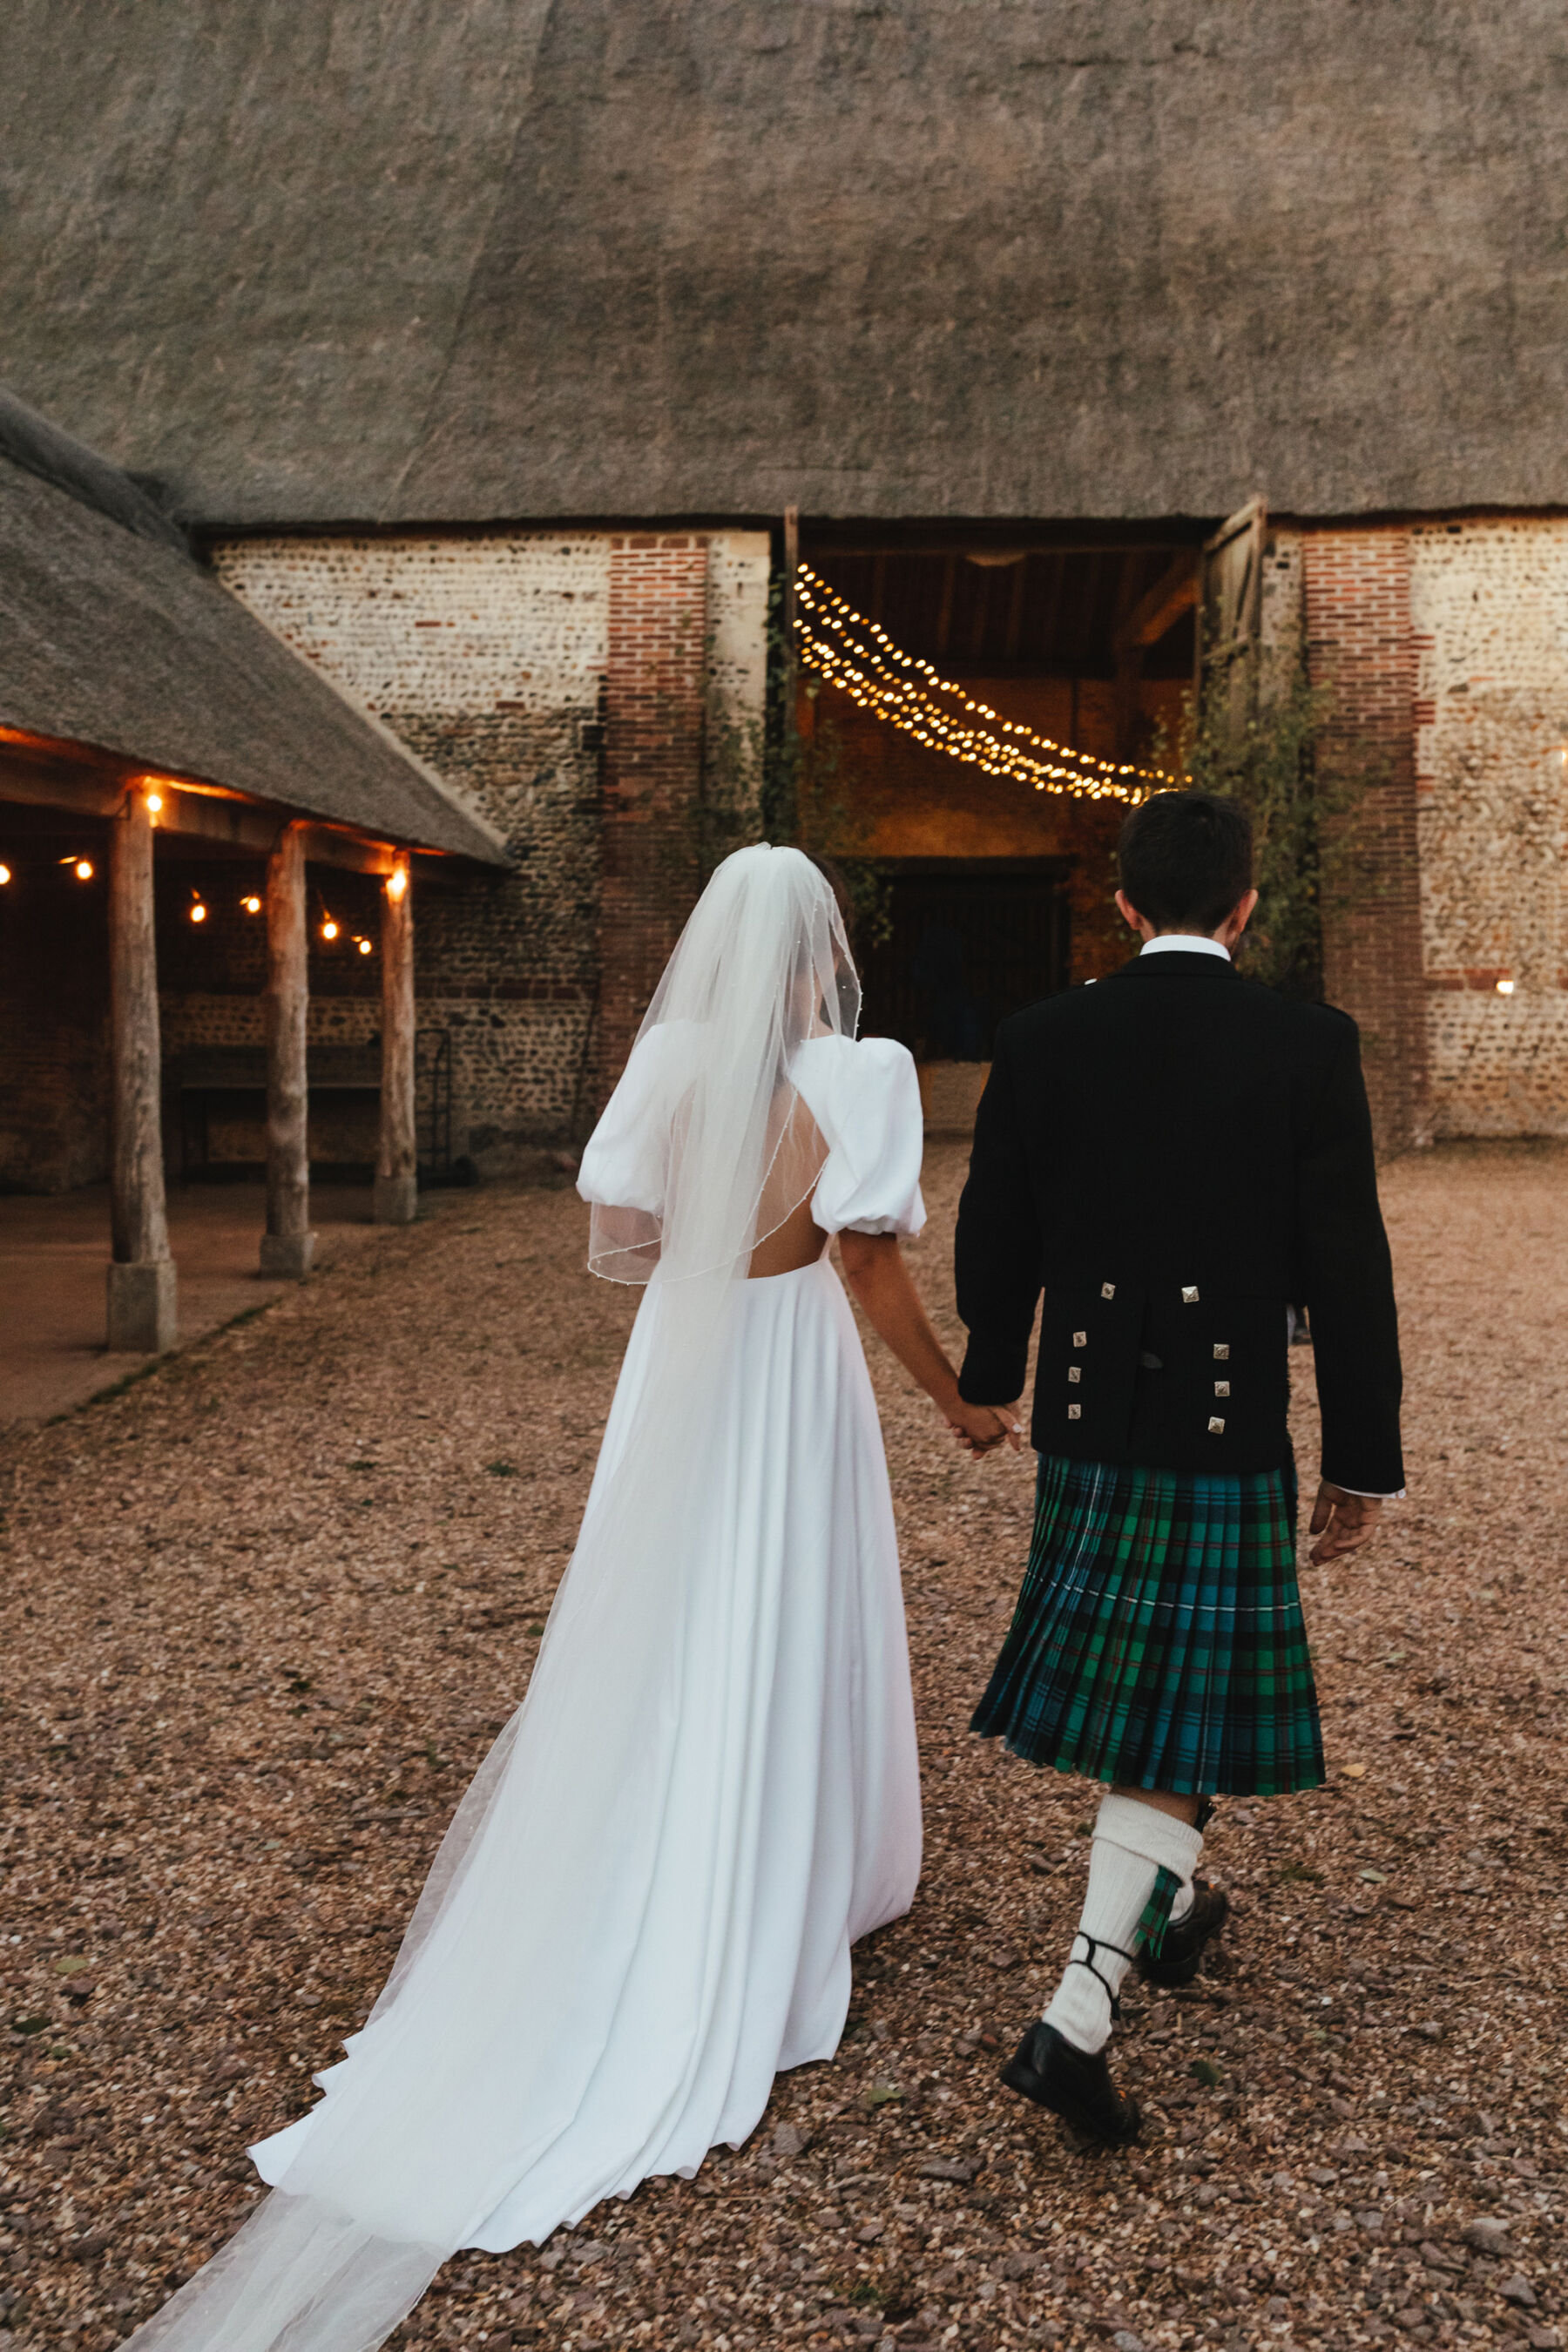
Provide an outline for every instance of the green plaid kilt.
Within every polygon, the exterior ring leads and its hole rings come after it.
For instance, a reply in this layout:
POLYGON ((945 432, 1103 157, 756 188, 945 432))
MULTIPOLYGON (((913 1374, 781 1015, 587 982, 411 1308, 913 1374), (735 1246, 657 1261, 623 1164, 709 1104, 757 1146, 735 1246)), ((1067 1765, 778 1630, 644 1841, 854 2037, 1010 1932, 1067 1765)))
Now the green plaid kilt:
POLYGON ((1041 1457, 1031 1554, 1013 1623, 971 1727, 1033 1762, 1126 1787, 1202 1794, 1270 1795, 1318 1785, 1325 1780, 1318 1704, 1295 1568, 1296 1486, 1292 1468, 1237 1476, 1205 1475, 1041 1457))

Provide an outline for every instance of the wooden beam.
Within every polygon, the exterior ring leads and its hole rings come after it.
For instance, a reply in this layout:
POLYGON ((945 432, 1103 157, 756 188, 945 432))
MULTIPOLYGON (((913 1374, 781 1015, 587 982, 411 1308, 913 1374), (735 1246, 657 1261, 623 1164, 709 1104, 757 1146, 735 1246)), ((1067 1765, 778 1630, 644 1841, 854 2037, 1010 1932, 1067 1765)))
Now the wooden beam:
MULTIPOLYGON (((114 816, 132 785, 152 790, 163 803, 156 814, 156 830, 169 835, 205 840, 259 856, 268 856, 283 827, 294 821, 304 828, 308 861, 383 877, 392 872, 401 852, 397 845, 320 820, 300 818, 286 807, 250 798, 223 788, 167 777, 108 754, 38 742, 0 730, 0 800, 56 808, 76 815, 114 816)), ((422 876, 458 868, 465 862, 438 851, 416 851, 422 876)))
MULTIPOLYGON (((984 654, 991 596, 992 567, 980 568, 980 576, 974 586, 974 611, 971 635, 972 657, 978 665, 984 654)), ((1023 570, 1021 562, 1015 569, 1023 570)))
POLYGON ((376 1223, 408 1224, 416 1219, 417 1204, 415 1074, 416 1024, 412 892, 406 863, 400 863, 383 887, 382 1066, 379 1155, 374 1184, 374 1216, 376 1223))
POLYGON ((117 814, 125 799, 127 782, 85 770, 63 771, 63 764, 36 758, 0 743, 0 801, 56 808, 73 815, 111 817, 117 814))
POLYGON ((784 509, 783 527, 783 551, 784 572, 782 614, 784 644, 782 688, 783 722, 786 744, 794 740, 798 729, 798 667, 796 644, 796 578, 800 563, 799 508, 791 505, 784 509))
POLYGON ((1115 644, 1118 656, 1127 646, 1150 647, 1164 636, 1184 613, 1196 604, 1198 593, 1198 565, 1194 555, 1184 551, 1174 559, 1141 596, 1118 626, 1115 644))
POLYGON ((111 1352, 162 1353, 174 1346, 177 1334, 176 1276, 169 1248, 160 1115, 161 1056, 154 929, 153 821, 144 793, 124 793, 110 835, 109 900, 112 1128, 110 1183, 112 1253, 107 1281, 108 1346, 111 1352))
POLYGON ((938 660, 945 658, 949 650, 958 560, 957 554, 949 554, 944 567, 942 596, 936 635, 936 651, 938 660))
POLYGON ((1089 539, 1009 538, 1004 546, 964 545, 952 540, 904 541, 892 535, 874 540, 847 539, 841 541, 814 525, 809 530, 811 562, 819 567, 829 565, 837 558, 869 557, 883 553, 895 562, 907 557, 944 557, 955 551, 992 556, 1005 552, 1006 556, 1103 554, 1128 551, 1139 553, 1184 551, 1195 557, 1198 541, 1165 538, 1121 541, 1113 537, 1089 539))
POLYGON ((1026 583, 1029 566, 1026 559, 1013 567, 1012 592, 1005 642, 1005 659, 1009 664, 1017 660, 1026 602, 1026 583))
POLYGON ((1113 696, 1114 754, 1122 761, 1131 761, 1135 755, 1140 727, 1141 705, 1140 688, 1144 648, 1133 625, 1146 600, 1133 596, 1137 558, 1129 552, 1122 557, 1117 584, 1115 612, 1111 631, 1115 665, 1113 696))
POLYGON ((175 836, 197 838, 262 856, 269 856, 287 822, 282 814, 257 804, 226 797, 180 790, 168 783, 155 787, 163 803, 157 817, 158 831, 175 836))
POLYGON ((268 975, 265 1000, 267 1090, 266 1228, 260 1243, 259 1262, 263 1274, 299 1278, 310 1272, 317 1240, 310 1226, 307 1046, 309 990, 305 825, 289 824, 278 839, 268 858, 266 896, 268 975))

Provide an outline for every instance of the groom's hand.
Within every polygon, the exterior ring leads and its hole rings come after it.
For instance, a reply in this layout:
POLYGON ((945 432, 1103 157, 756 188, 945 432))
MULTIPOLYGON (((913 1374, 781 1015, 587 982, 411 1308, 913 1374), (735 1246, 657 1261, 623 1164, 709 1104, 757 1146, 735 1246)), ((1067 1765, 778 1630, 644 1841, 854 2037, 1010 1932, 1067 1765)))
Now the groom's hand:
POLYGON ((1310 1533, 1319 1538, 1310 1550, 1310 1559, 1312 1565, 1323 1565, 1366 1544, 1376 1532, 1383 1506, 1381 1498, 1350 1494, 1327 1480, 1320 1484, 1310 1525, 1310 1533))
POLYGON ((1023 1433, 1016 1405, 995 1407, 962 1405, 948 1413, 948 1425, 963 1449, 976 1455, 988 1453, 1005 1442, 1016 1452, 1021 1449, 1023 1433))

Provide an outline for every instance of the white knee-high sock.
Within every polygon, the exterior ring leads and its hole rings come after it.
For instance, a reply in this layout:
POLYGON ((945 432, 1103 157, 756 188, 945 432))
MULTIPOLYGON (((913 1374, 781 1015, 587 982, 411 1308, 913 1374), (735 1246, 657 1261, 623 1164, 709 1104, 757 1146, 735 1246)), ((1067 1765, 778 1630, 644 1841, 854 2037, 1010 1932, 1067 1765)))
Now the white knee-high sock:
POLYGON ((1136 1799, 1113 1792, 1102 1799, 1095 1824, 1086 1898, 1071 1959, 1043 2018, 1070 2042, 1089 2054, 1100 2051, 1110 2036, 1112 2000, 1131 1963, 1138 1924, 1152 1893, 1161 1867, 1190 1884, 1204 1843, 1198 1829, 1136 1799))

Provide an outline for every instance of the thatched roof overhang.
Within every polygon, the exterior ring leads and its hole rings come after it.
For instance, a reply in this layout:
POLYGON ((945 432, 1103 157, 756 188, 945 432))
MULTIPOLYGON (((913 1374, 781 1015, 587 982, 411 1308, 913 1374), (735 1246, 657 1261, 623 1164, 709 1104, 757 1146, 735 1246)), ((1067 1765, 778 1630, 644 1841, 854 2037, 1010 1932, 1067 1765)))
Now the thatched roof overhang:
POLYGON ((1275 510, 1313 515, 1568 504, 1568 49, 1552 0, 1489 7, 1407 0, 1240 0, 1198 12, 1180 0, 832 0, 788 9, 774 0, 334 0, 213 10, 14 0, 7 18, 0 287, 14 382, 129 466, 165 478, 188 518, 221 527, 768 514, 878 518, 1222 516, 1260 488, 1275 510))
POLYGON ((321 855, 359 864, 395 845, 497 867, 509 863, 500 839, 369 714, 359 710, 195 562, 132 484, 102 479, 65 437, 0 395, 0 795, 90 811, 93 794, 117 796, 133 775, 165 781, 168 828, 264 847, 285 818, 313 820, 321 855))

